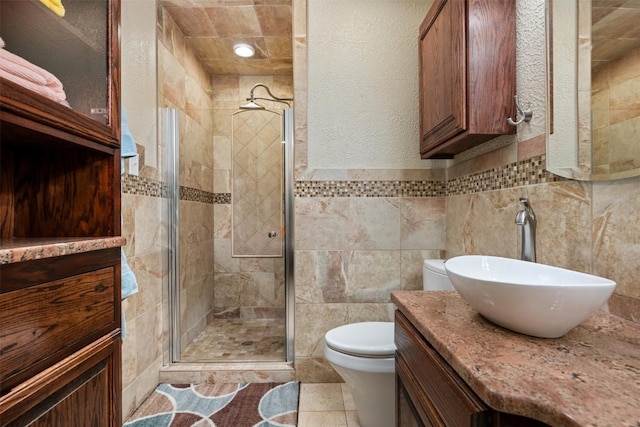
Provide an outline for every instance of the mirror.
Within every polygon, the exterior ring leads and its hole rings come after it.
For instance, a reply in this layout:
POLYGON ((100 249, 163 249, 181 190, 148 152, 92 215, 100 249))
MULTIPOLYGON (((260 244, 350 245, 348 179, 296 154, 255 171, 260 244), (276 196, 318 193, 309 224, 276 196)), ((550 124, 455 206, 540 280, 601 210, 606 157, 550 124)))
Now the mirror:
POLYGON ((626 178, 640 175, 640 24, 640 0, 547 0, 547 131, 547 169, 554 174, 577 180, 609 180, 626 178))

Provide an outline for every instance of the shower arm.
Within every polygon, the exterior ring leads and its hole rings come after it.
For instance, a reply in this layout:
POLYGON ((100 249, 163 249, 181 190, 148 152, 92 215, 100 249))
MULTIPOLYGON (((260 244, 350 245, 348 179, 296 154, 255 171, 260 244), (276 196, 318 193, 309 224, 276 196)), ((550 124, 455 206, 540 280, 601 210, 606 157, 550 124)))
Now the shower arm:
POLYGON ((293 98, 280 98, 275 96, 266 85, 259 83, 253 86, 250 91, 250 98, 245 99, 252 102, 257 99, 258 100, 276 101, 277 102, 283 103, 289 106, 290 105, 288 101, 293 101, 293 98), (263 87, 271 98, 267 98, 255 97, 254 94, 255 89, 259 87, 263 87))
POLYGON ((255 97, 251 97, 253 98, 248 98, 245 100, 252 102, 255 100, 261 100, 277 102, 285 104, 288 106, 290 106, 289 102, 286 102, 290 100, 289 99, 285 100, 269 98, 255 97))

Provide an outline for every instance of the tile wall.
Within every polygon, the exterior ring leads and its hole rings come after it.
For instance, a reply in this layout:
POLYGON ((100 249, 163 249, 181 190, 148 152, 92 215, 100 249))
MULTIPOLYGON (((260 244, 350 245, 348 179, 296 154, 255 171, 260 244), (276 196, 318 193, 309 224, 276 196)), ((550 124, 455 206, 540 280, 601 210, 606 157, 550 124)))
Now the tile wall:
POLYGON ((592 78, 592 92, 593 136, 595 149, 593 153, 594 174, 605 176, 624 176, 625 171, 640 168, 640 145, 631 135, 637 134, 637 130, 640 126, 640 102, 637 98, 637 94, 640 89, 640 48, 636 48, 629 53, 618 59, 606 62, 593 71, 592 78), (616 140, 615 144, 609 143, 616 140))
POLYGON ((158 45, 159 66, 162 70, 159 82, 159 107, 176 108, 179 112, 179 173, 180 195, 179 215, 180 243, 180 312, 181 342, 184 346, 193 340, 209 323, 213 315, 213 243, 214 231, 211 220, 214 213, 213 162, 213 116, 212 85, 207 71, 197 58, 168 12, 162 8, 162 36, 158 45))
MULTIPOLYGON (((284 318, 284 283, 283 258, 232 257, 232 222, 231 201, 233 188, 232 183, 232 165, 234 157, 234 148, 232 142, 232 123, 238 123, 238 118, 232 121, 240 106, 246 103, 253 86, 259 83, 265 84, 279 98, 293 98, 292 77, 285 75, 263 76, 212 76, 213 86, 214 148, 214 190, 216 194, 228 194, 230 198, 227 203, 214 205, 214 251, 215 315, 222 317, 239 317, 248 319, 265 318, 284 318)), ((279 110, 286 106, 275 102, 257 101, 268 109, 279 110)), ((253 94, 258 97, 268 96, 264 88, 258 87, 253 94)), ((239 113, 244 115, 253 113, 239 113)), ((235 200, 239 200, 238 193, 235 200)))
POLYGON ((160 172, 157 155, 156 116, 156 82, 155 78, 156 62, 155 48, 156 42, 156 8, 154 2, 141 2, 133 0, 122 0, 122 98, 141 159, 140 176, 133 179, 128 175, 122 176, 122 235, 128 240, 124 249, 130 266, 136 275, 139 289, 138 293, 123 301, 122 306, 126 327, 122 348, 122 415, 124 421, 158 385, 163 359, 163 344, 167 339, 164 317, 166 310, 163 297, 164 286, 167 282, 167 246, 166 199, 162 199, 163 189, 158 180, 160 172), (140 75, 149 75, 141 82, 140 75))

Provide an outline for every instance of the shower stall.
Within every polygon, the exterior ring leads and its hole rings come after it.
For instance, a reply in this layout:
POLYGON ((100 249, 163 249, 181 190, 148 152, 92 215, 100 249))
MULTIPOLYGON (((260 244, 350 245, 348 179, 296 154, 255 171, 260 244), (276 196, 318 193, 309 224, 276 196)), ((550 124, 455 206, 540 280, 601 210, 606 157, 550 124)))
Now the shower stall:
POLYGON ((162 143, 165 147, 168 174, 169 228, 169 312, 170 358, 172 363, 269 362, 291 362, 293 358, 293 131, 292 99, 275 97, 266 84, 258 83, 251 88, 248 99, 233 110, 203 110, 187 112, 175 109, 162 109, 160 118, 162 143), (255 90, 267 92, 265 97, 255 96, 255 90))

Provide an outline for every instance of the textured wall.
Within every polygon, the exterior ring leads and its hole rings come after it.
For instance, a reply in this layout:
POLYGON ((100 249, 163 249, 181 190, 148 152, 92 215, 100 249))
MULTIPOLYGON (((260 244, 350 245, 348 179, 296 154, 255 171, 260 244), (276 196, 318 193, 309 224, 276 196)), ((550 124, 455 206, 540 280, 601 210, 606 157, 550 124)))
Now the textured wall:
POLYGON ((426 168, 429 163, 421 160, 419 155, 418 82, 418 28, 430 4, 430 0, 401 1, 363 0, 343 1, 339 0, 313 0, 308 2, 308 109, 309 167, 316 169, 393 168, 426 168))
POLYGON ((121 14, 121 46, 122 102, 126 109, 130 128, 132 133, 136 138, 136 143, 145 146, 143 159, 146 165, 155 168, 159 168, 158 159, 156 116, 156 42, 155 38, 156 30, 156 7, 154 1, 123 0, 121 14))

